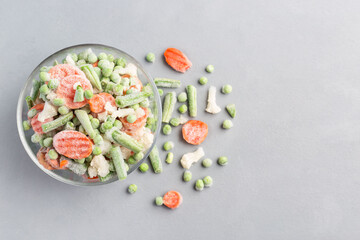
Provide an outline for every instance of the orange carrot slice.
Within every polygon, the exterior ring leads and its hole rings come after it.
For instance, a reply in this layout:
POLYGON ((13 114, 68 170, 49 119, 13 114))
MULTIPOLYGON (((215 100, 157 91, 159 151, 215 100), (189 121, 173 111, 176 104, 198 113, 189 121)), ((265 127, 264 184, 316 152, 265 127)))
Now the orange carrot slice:
POLYGON ((36 155, 39 162, 44 168, 49 170, 53 170, 54 168, 51 167, 49 163, 47 163, 45 159, 45 155, 47 150, 46 148, 40 148, 40 149, 37 154, 38 155, 36 155))
POLYGON ((207 124, 201 121, 197 120, 191 120, 184 124, 182 128, 182 133, 184 140, 190 144, 197 145, 201 144, 205 139, 207 136, 208 132, 208 128, 207 124))
POLYGON ((163 201, 164 205, 172 209, 174 209, 180 206, 182 202, 182 197, 180 193, 176 191, 168 191, 163 197, 163 201))
POLYGON ((38 119, 38 117, 40 113, 40 112, 36 114, 31 120, 31 125, 34 131, 35 132, 39 134, 44 134, 42 127, 42 124, 52 121, 53 119, 52 117, 50 118, 45 119, 44 122, 40 122, 38 119))
POLYGON ((134 135, 137 131, 141 129, 145 126, 147 118, 149 114, 149 110, 146 108, 142 108, 145 112, 145 114, 141 117, 136 119, 136 121, 132 123, 129 123, 125 117, 120 118, 121 123, 122 121, 123 127, 123 131, 128 134, 130 135, 134 135))
POLYGON ((164 53, 165 59, 168 64, 175 70, 183 73, 191 67, 192 65, 191 61, 186 57, 184 53, 183 53, 179 50, 175 48, 168 48, 164 53))
POLYGON ((106 102, 105 103, 105 99, 99 94, 95 94, 88 102, 90 107, 90 110, 94 113, 100 113, 104 111, 106 102))
POLYGON ((85 78, 85 74, 78 68, 72 65, 68 64, 58 64, 50 69, 48 73, 50 74, 50 78, 52 79, 55 78, 61 80, 62 80, 66 77, 73 75, 77 75, 85 78))
POLYGON ((70 130, 66 130, 58 133, 53 137, 53 145, 56 151, 61 154, 69 158, 74 159, 81 159, 87 157, 91 154, 93 145, 91 141, 82 133, 75 131, 70 130))
POLYGON ((86 105, 87 101, 86 98, 84 101, 80 102, 73 102, 76 90, 74 88, 74 84, 79 83, 80 83, 85 92, 85 90, 93 90, 90 81, 85 78, 78 75, 70 75, 72 76, 65 77, 60 83, 56 91, 58 98, 62 98, 65 100, 65 104, 68 108, 73 109, 81 108, 82 107, 86 105))
POLYGON ((98 94, 98 95, 102 96, 104 98, 105 102, 105 104, 108 102, 110 102, 112 106, 116 107, 116 103, 115 99, 112 95, 108 93, 103 92, 98 94))

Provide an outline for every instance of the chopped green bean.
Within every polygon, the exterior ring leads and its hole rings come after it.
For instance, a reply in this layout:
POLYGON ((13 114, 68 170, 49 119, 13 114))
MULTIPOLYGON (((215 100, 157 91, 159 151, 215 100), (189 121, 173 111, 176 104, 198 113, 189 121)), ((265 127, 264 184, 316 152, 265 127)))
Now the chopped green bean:
POLYGON ((28 96, 25 98, 28 109, 31 109, 34 105, 33 101, 32 100, 31 96, 28 96))
POLYGON ((84 92, 83 88, 79 85, 78 87, 77 85, 76 91, 75 93, 73 102, 83 102, 85 100, 84 97, 84 92))
POLYGON ((97 145, 101 144, 103 141, 103 140, 102 136, 94 131, 95 133, 95 137, 93 139, 94 143, 97 145))
POLYGON ((189 111, 190 116, 192 117, 196 117, 197 115, 197 95, 196 88, 192 85, 188 85, 186 88, 188 97, 189 111))
POLYGON ((170 124, 174 127, 179 126, 180 122, 180 119, 178 118, 173 118, 170 120, 170 124))
POLYGON ((31 127, 30 122, 29 120, 25 120, 27 121, 23 121, 23 123, 22 123, 24 131, 26 131, 30 130, 31 127))
POLYGON ((116 103, 118 106, 118 107, 122 108, 136 104, 141 102, 148 98, 151 95, 147 92, 141 91, 143 92, 136 92, 129 95, 121 96, 116 97, 116 103))
POLYGON ((33 101, 34 103, 39 95, 39 90, 41 85, 41 81, 35 80, 33 80, 33 85, 31 93, 31 97, 33 101))
POLYGON ((167 93, 164 100, 163 109, 162 122, 167 123, 169 123, 170 120, 175 107, 176 101, 176 93, 174 92, 171 92, 167 93))
POLYGON ((116 146, 118 147, 112 147, 110 151, 110 153, 117 175, 120 181, 121 180, 126 179, 127 175, 127 172, 124 160, 121 152, 120 147, 116 146))
POLYGON ((173 88, 177 88, 181 86, 181 82, 182 81, 173 79, 165 78, 154 78, 154 81, 157 87, 173 88))
POLYGON ((154 172, 157 173, 161 173, 162 171, 162 165, 159 154, 158 150, 156 146, 154 146, 149 156, 152 167, 154 172))
POLYGON ((85 163, 85 158, 81 158, 83 159, 74 159, 75 162, 78 163, 82 164, 85 163))
POLYGON ((29 110, 27 114, 28 118, 32 118, 36 115, 38 111, 36 109, 33 109, 29 110))
POLYGON ((64 128, 66 129, 64 130, 75 130, 75 127, 73 123, 69 121, 69 122, 66 123, 64 128))
POLYGON ((167 164, 171 164, 173 162, 174 154, 171 152, 169 152, 166 157, 165 161, 167 164))
POLYGON ((138 104, 142 107, 149 107, 150 103, 149 99, 146 99, 138 104))
POLYGON ((51 147, 53 142, 53 138, 51 137, 47 137, 49 138, 45 138, 43 142, 44 146, 47 147, 51 147))
POLYGON ((88 115, 85 110, 75 110, 75 114, 76 116, 79 120, 81 124, 81 125, 89 136, 93 139, 96 135, 96 133, 95 133, 88 115))
POLYGON ((138 163, 137 162, 133 156, 130 156, 127 160, 128 164, 132 164, 131 165, 138 163))
POLYGON ((74 117, 74 116, 73 112, 69 112, 68 114, 61 116, 54 120, 53 121, 42 124, 42 129, 44 133, 50 132, 51 131, 59 127, 64 125, 74 117))
POLYGON ((91 83, 94 87, 101 91, 102 91, 102 89, 99 77, 95 71, 92 65, 84 65, 80 67, 82 68, 81 69, 85 74, 87 78, 91 83))
POLYGON ((39 143, 43 138, 43 136, 39 134, 35 133, 31 136, 31 142, 34 143, 39 143))
POLYGON ((135 139, 123 132, 117 130, 112 133, 112 137, 116 143, 117 143, 131 150, 135 153, 141 152, 144 148, 144 146, 137 141, 135 139))
POLYGON ((232 118, 235 118, 236 114, 236 109, 235 104, 228 104, 226 107, 226 109, 229 114, 232 118))

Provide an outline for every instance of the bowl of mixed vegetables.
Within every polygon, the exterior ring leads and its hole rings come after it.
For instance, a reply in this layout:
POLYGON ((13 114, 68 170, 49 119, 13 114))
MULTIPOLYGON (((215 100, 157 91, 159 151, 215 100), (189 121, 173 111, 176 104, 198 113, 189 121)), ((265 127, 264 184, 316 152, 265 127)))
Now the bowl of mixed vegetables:
POLYGON ((122 51, 112 47, 96 44, 84 44, 65 48, 53 54, 40 63, 29 76, 19 98, 17 109, 17 123, 19 133, 23 146, 34 163, 46 173, 56 179, 68 184, 88 186, 99 185, 125 179, 133 171, 147 158, 153 148, 160 130, 162 117, 160 97, 155 84, 150 76, 134 58, 122 51))

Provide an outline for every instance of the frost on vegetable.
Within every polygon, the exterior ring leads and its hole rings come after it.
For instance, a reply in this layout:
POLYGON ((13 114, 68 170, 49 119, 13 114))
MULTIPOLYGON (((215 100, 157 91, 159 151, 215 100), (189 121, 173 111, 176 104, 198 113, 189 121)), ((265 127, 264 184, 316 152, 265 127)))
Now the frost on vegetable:
POLYGON ((76 66, 76 64, 71 55, 72 54, 68 54, 66 57, 65 62, 66 60, 66 63, 71 65, 76 66))
POLYGON ((137 76, 137 68, 134 64, 130 63, 124 68, 119 68, 113 71, 116 73, 121 74, 119 75, 129 74, 131 76, 137 76))
POLYGON ((214 114, 218 113, 222 110, 221 109, 216 103, 216 87, 212 86, 209 89, 208 94, 208 98, 207 102, 208 102, 206 109, 207 112, 214 114))
POLYGON ((179 124, 185 124, 189 119, 183 115, 180 115, 179 120, 179 124))
POLYGON ((201 159, 205 154, 202 147, 200 147, 194 152, 187 153, 183 155, 180 161, 181 164, 183 168, 188 169, 190 169, 193 163, 195 163, 201 159))
POLYGON ((53 106, 49 101, 45 102, 44 108, 40 113, 38 116, 38 120, 41 122, 43 122, 47 119, 53 117, 57 115, 57 107, 53 106))
POLYGON ((109 167, 110 169, 110 166, 108 162, 103 155, 99 154, 101 155, 94 156, 90 164, 90 166, 96 169, 97 173, 100 177, 104 177, 110 172, 109 167))

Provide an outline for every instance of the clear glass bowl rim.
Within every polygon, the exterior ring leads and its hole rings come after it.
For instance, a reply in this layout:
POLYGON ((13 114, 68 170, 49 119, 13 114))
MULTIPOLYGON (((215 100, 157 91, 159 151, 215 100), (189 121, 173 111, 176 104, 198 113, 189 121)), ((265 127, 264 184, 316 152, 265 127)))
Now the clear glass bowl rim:
MULTIPOLYGON (((42 62, 38 64, 30 74, 27 79, 20 93, 18 101, 16 113, 17 125, 18 132, 22 143, 28 155, 37 166, 44 172, 55 179, 59 181, 70 185, 77 186, 96 186, 108 184, 114 182, 118 180, 118 178, 113 178, 105 182, 79 182, 70 180, 56 174, 50 170, 44 169, 38 161, 35 154, 31 149, 26 139, 22 124, 22 113, 25 101, 26 94, 25 91, 28 85, 32 84, 32 80, 31 76, 38 71, 39 68, 44 65, 45 62, 50 59, 55 55, 67 50, 82 47, 86 47, 90 48, 95 47, 107 48, 126 56, 137 66, 137 68, 141 69, 148 81, 151 85, 153 89, 157 89, 153 79, 150 74, 146 72, 140 63, 133 57, 129 54, 121 50, 114 47, 102 44, 92 43, 88 43, 84 44, 80 44, 67 47, 57 51, 46 58, 42 62)), ((129 174, 136 170, 141 163, 146 159, 155 145, 161 128, 162 110, 160 96, 158 91, 154 91, 154 97, 155 103, 158 109, 157 114, 157 120, 158 118, 156 129, 154 133, 154 140, 151 146, 148 150, 143 159, 136 164, 131 167, 128 173, 129 174)))

